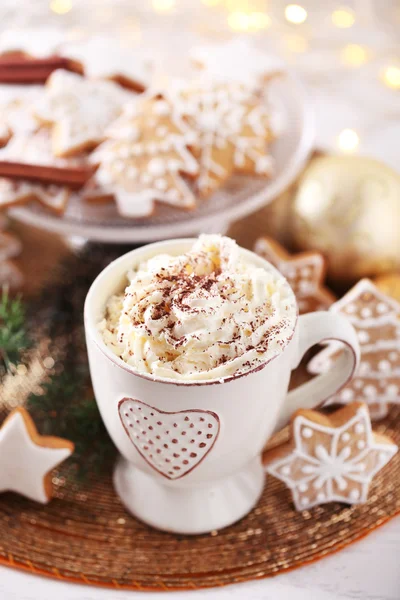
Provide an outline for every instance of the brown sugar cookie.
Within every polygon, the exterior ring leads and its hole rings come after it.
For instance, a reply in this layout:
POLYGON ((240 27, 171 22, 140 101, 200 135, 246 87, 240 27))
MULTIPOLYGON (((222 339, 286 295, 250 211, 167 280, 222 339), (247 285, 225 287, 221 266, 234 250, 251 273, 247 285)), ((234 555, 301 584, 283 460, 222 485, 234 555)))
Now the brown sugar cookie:
POLYGON ((322 253, 311 251, 291 255, 276 241, 271 238, 265 237, 257 239, 254 250, 257 254, 264 258, 276 267, 288 281, 295 294, 299 308, 300 314, 311 312, 318 310, 326 310, 336 299, 334 295, 323 285, 326 273, 326 263, 322 253))
POLYGON ((327 416, 313 410, 298 410, 291 420, 291 437, 289 442, 265 452, 263 457, 263 461, 269 474, 283 481, 291 491, 296 510, 305 510, 317 505, 334 501, 349 504, 363 503, 367 500, 369 489, 374 477, 391 459, 399 449, 388 436, 372 432, 370 417, 367 406, 363 403, 355 402, 327 416))

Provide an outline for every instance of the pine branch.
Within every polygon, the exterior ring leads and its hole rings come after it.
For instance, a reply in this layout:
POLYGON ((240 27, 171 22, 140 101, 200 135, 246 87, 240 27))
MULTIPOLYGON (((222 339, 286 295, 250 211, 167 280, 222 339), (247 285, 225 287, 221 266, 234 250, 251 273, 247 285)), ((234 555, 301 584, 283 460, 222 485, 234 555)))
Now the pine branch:
POLYGON ((3 287, 0 298, 0 375, 11 371, 11 366, 20 362, 23 352, 31 346, 31 341, 26 328, 26 318, 25 307, 20 297, 12 299, 9 296, 7 287, 3 287))

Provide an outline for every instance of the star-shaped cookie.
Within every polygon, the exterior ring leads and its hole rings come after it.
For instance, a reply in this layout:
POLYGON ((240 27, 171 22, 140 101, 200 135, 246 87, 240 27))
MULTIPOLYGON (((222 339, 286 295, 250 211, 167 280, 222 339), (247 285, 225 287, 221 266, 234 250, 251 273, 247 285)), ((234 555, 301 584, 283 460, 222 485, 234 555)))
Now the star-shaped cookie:
POLYGON ((323 285, 326 273, 326 262, 322 254, 316 251, 309 251, 291 255, 276 241, 267 237, 262 237, 257 240, 254 249, 255 252, 272 264, 281 272, 288 281, 295 294, 299 308, 300 314, 311 312, 318 310, 326 310, 336 299, 334 295, 323 285))
POLYGON ((37 202, 51 211, 59 215, 64 214, 71 193, 68 188, 54 185, 42 185, 22 180, 13 180, 6 178, 0 177, 0 209, 8 208, 31 202, 37 202))
POLYGON ((34 423, 29 414, 24 408, 16 408, 5 420, 0 430, 0 492, 12 491, 38 502, 47 504, 52 496, 51 470, 71 455, 74 449, 72 442, 56 437, 39 435, 34 423))
POLYGON ((193 48, 190 55, 193 62, 204 70, 205 75, 215 81, 222 83, 226 83, 237 82, 252 86, 259 84, 277 74, 282 72, 283 68, 283 62, 276 57, 272 56, 260 51, 251 43, 243 39, 236 39, 222 44, 213 44, 200 46, 193 48))
POLYGON ((300 511, 321 504, 335 501, 350 504, 363 503, 367 500, 369 489, 374 477, 392 458, 399 448, 387 436, 373 432, 367 406, 362 403, 355 402, 327 416, 313 410, 299 410, 291 420, 291 438, 289 442, 272 449, 264 454, 264 462, 268 473, 283 481, 291 491, 296 509, 300 511))
POLYGON ((106 127, 121 113, 123 105, 129 97, 129 93, 112 81, 88 79, 74 73, 60 69, 55 71, 47 80, 43 97, 36 105, 35 114, 41 123, 52 126, 52 146, 53 154, 58 157, 65 157, 74 155, 94 148, 104 139, 106 127))
MULTIPOLYGON (((355 328, 357 332, 361 351, 361 358, 359 366, 351 382, 335 395, 329 399, 329 403, 342 403, 346 404, 356 399, 366 402, 369 406, 371 417, 375 419, 384 417, 387 413, 389 403, 400 403, 400 304, 395 300, 384 294, 369 279, 363 279, 356 284, 345 296, 330 307, 330 311, 340 313, 346 316, 355 328)), ((341 351, 341 344, 337 342, 329 342, 325 349, 312 358, 308 365, 309 373, 318 374, 327 371, 332 365, 341 351)))

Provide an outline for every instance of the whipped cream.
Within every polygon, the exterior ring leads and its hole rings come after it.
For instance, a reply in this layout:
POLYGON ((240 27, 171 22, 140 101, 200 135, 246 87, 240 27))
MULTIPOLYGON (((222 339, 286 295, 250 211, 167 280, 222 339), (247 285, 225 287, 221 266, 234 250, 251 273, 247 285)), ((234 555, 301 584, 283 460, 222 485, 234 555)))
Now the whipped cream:
POLYGON ((99 326, 105 342, 120 358, 139 372, 159 377, 188 381, 221 379, 249 371, 280 353, 292 336, 297 315, 295 298, 286 280, 275 271, 258 267, 246 258, 234 241, 228 238, 214 235, 201 235, 190 251, 180 256, 158 255, 139 265, 135 271, 127 275, 129 282, 124 294, 112 296, 107 304, 105 317, 99 326))

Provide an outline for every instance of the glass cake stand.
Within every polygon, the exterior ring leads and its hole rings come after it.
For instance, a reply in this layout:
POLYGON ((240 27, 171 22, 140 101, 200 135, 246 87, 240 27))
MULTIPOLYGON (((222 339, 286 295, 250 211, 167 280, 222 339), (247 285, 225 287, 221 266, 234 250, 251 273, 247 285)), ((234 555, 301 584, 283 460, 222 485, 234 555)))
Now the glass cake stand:
POLYGON ((304 87, 293 73, 285 71, 285 74, 269 83, 269 89, 274 103, 280 108, 285 125, 284 132, 274 143, 271 149, 275 162, 275 174, 268 180, 247 176, 236 176, 230 179, 228 183, 210 198, 201 202, 195 210, 189 212, 181 211, 159 203, 152 217, 137 219, 127 219, 119 215, 113 202, 105 204, 91 204, 74 197, 70 202, 64 215, 60 217, 50 213, 38 205, 34 204, 12 208, 9 212, 12 217, 25 223, 67 236, 78 236, 87 240, 114 243, 130 243, 154 241, 169 238, 196 235, 200 233, 223 233, 231 223, 266 205, 293 182, 303 167, 312 149, 315 132, 313 107, 310 99, 304 87))

